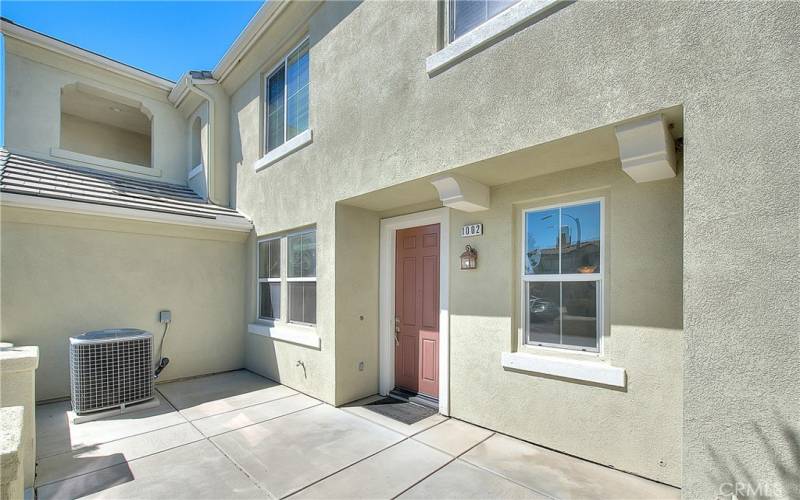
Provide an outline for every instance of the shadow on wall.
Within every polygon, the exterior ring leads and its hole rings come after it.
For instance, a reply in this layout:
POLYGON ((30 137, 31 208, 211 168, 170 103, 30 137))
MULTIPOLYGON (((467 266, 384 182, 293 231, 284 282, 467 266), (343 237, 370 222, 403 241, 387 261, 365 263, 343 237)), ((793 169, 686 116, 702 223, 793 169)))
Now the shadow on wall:
POLYGON ((707 473, 710 480, 718 488, 716 498, 721 499, 737 499, 800 498, 800 429, 792 425, 776 413, 775 420, 783 422, 780 427, 783 444, 770 439, 760 425, 755 422, 751 423, 753 431, 758 437, 762 447, 760 450, 752 450, 751 455, 765 453, 773 467, 778 482, 770 481, 755 474, 737 456, 723 456, 710 446, 706 447, 717 469, 707 473), (781 451, 785 448, 789 453, 781 451))

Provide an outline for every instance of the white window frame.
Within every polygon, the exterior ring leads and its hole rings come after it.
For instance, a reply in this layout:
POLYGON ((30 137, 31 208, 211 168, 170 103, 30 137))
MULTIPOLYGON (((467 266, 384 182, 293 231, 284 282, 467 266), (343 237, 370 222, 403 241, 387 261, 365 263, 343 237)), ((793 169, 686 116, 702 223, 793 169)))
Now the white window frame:
MULTIPOLYGON (((309 127, 303 131, 299 132, 295 137, 287 140, 287 134, 288 90, 288 80, 286 77, 286 70, 289 57, 294 53, 305 43, 309 41, 309 37, 307 35, 296 45, 287 52, 280 61, 275 64, 269 71, 265 72, 265 76, 262 83, 262 92, 264 105, 263 116, 264 121, 263 136, 263 150, 265 155, 280 150, 294 139, 298 137, 304 136, 304 133, 310 131, 310 101, 309 104, 309 127), (283 130, 283 142, 279 145, 269 150, 268 138, 269 132, 269 81, 277 72, 283 66, 284 76, 283 130)), ((309 81, 306 85, 310 87, 311 81, 311 76, 309 71, 309 81)), ((309 47, 309 61, 310 59, 310 45, 309 47)))
MULTIPOLYGON (((288 278, 288 240, 289 236, 311 232, 318 229, 314 226, 279 234, 275 234, 258 238, 255 248, 256 278, 255 282, 256 292, 255 315, 256 321, 248 325, 248 332, 253 335, 320 350, 322 346, 321 339, 317 334, 316 324, 289 321, 289 304, 290 300, 288 286, 289 280, 296 281, 317 281, 317 277, 309 278, 288 278), (259 278, 258 273, 258 244, 264 241, 276 240, 280 240, 280 265, 281 269, 280 278, 259 278), (281 282, 281 301, 279 318, 266 318, 260 316, 260 282, 281 282)), ((318 274, 315 260, 315 268, 318 274)))
MULTIPOLYGON (((507 8, 491 17, 488 17, 486 20, 467 31, 457 38, 454 38, 454 22, 453 15, 454 13, 453 8, 455 0, 445 0, 445 44, 451 44, 463 36, 464 36, 479 28, 512 7, 517 4, 512 4, 507 7, 507 8)), ((525 0, 517 0, 517 3, 524 1, 525 0)), ((488 0, 486 3, 486 8, 488 8, 488 0)))
MULTIPOLYGON (((521 211, 521 240, 519 269, 520 281, 520 316, 521 324, 519 344, 521 349, 542 349, 566 352, 584 353, 597 356, 603 354, 604 322, 605 281, 605 249, 606 245, 605 230, 605 197, 598 197, 527 208, 521 211), (584 205, 599 202, 600 212, 600 251, 599 272, 590 274, 555 274, 529 275, 525 273, 526 266, 527 224, 527 213, 584 205), (528 284, 532 282, 585 282, 592 281, 596 282, 596 328, 597 348, 590 348, 542 342, 527 343, 529 326, 528 284)), ((560 226, 559 228, 559 251, 560 249, 560 226)), ((559 254, 559 266, 561 266, 559 254)))
POLYGON ((539 16, 544 15, 561 5, 568 4, 563 0, 522 0, 455 39, 451 41, 450 12, 449 1, 444 2, 446 6, 439 12, 443 12, 442 45, 438 51, 426 58, 426 70, 429 76, 433 76, 466 58, 484 49, 539 16))
MULTIPOLYGON (((286 240, 287 253, 286 257, 287 261, 286 273, 287 303, 287 310, 286 319, 288 323, 309 326, 315 326, 316 323, 310 323, 291 320, 289 312, 291 309, 291 299, 287 284, 295 282, 317 282, 317 250, 316 227, 312 228, 307 228, 289 233, 285 236, 286 240), (288 274, 289 270, 288 263, 288 241, 291 236, 300 236, 314 232, 315 240, 315 256, 314 261, 315 277, 289 277, 288 274)), ((315 297, 315 304, 317 302, 315 297)), ((315 312, 315 319, 316 317, 316 310, 315 312)))
POLYGON ((256 315, 259 320, 268 321, 280 321, 283 313, 283 304, 284 288, 282 281, 285 266, 284 263, 285 256, 284 243, 281 236, 269 236, 257 239, 256 254, 256 273, 257 283, 256 288, 257 306, 256 315), (261 267, 259 246, 263 243, 276 240, 280 241, 279 242, 280 253, 279 262, 280 277, 276 278, 262 278, 259 276, 261 267), (261 283, 277 283, 281 283, 280 290, 280 308, 277 317, 269 317, 261 316, 261 283))

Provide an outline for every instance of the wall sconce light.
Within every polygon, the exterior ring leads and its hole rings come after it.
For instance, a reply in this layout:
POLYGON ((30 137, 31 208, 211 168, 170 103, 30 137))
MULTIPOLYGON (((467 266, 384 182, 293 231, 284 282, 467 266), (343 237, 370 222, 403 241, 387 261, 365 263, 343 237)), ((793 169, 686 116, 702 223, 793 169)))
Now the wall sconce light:
POLYGON ((471 270, 477 268, 477 251, 470 246, 471 245, 466 245, 465 250, 460 256, 461 270, 471 270))

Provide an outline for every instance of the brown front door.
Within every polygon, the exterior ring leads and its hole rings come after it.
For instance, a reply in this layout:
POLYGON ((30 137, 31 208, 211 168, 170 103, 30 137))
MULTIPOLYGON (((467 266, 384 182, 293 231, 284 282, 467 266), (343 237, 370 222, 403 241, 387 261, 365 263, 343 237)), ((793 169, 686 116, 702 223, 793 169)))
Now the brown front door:
POLYGON ((400 388, 438 398, 439 378, 439 248, 440 230, 439 223, 400 230, 396 234, 395 303, 395 385, 400 388))

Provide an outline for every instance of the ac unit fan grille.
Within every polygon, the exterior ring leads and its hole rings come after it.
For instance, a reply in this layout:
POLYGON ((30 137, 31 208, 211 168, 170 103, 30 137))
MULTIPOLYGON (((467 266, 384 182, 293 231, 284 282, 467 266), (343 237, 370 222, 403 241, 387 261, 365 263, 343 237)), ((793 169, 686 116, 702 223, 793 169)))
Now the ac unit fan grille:
POLYGON ((71 391, 73 410, 78 414, 112 408, 152 399, 153 395, 152 352, 152 335, 143 331, 140 338, 109 341, 70 343, 71 391))

